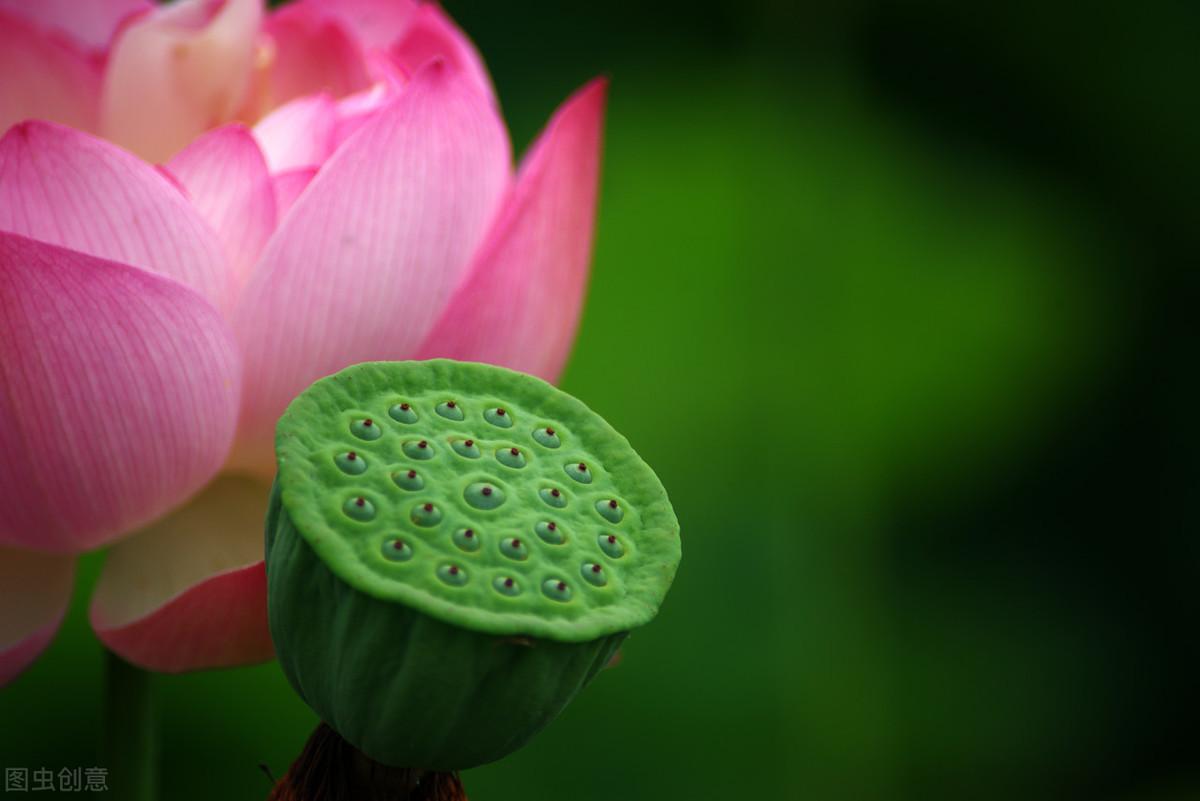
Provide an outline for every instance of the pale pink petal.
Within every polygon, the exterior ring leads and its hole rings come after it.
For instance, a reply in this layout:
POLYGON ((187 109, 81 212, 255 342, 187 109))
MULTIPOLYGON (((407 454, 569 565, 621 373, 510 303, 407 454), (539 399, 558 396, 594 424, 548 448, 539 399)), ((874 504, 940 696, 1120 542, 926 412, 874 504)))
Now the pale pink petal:
POLYGON ((489 97, 494 98, 494 90, 489 76, 480 54, 468 38, 437 3, 426 3, 421 6, 402 36, 390 46, 388 51, 396 63, 408 73, 413 74, 431 60, 441 58, 454 68, 462 70, 467 74, 478 89, 489 97))
POLYGON ((555 381, 563 366, 573 341, 588 276, 595 215, 602 132, 607 83, 602 79, 591 82, 562 106, 525 159, 517 179, 496 222, 474 260, 471 271, 418 351, 420 358, 445 357, 494 363, 555 381))
POLYGON ((311 7, 326 15, 336 18, 357 36, 364 46, 370 49, 382 48, 392 43, 405 31, 422 4, 419 0, 339 0, 333 3, 326 0, 298 0, 297 4, 311 7))
POLYGON ((436 65, 418 74, 392 105, 387 106, 332 156, 299 199, 268 244, 235 313, 235 327, 245 353, 248 384, 238 442, 251 450, 235 453, 236 463, 267 470, 273 463, 270 445, 275 421, 291 398, 317 378, 364 359, 398 359, 412 354, 460 278, 509 181, 510 151, 506 132, 492 105, 458 72, 436 65))
POLYGON ((256 124, 253 129, 253 134, 261 149, 272 173, 303 167, 320 166, 332 152, 334 128, 337 121, 335 103, 329 95, 318 94, 310 97, 300 98, 281 106, 256 124))
POLYGON ((298 97, 322 92, 341 97, 365 88, 371 83, 364 54, 356 37, 346 31, 338 19, 310 4, 299 3, 282 6, 267 18, 263 27, 269 38, 269 63, 267 67, 267 107, 273 107, 298 97))
POLYGON ((20 121, 34 118, 50 120, 86 130, 95 130, 98 125, 98 105, 96 100, 99 90, 101 77, 100 64, 68 40, 43 33, 26 20, 0 9, 0 77, 0 131, 20 121))
POLYGON ((106 646, 132 663, 162 673, 244 664, 270 659, 273 651, 267 626, 265 573, 263 563, 263 527, 271 485, 223 475, 185 506, 110 549, 91 602, 90 616, 93 627, 106 646))
POLYGON ((233 273, 219 240, 181 191, 156 169, 101 139, 61 126, 36 121, 15 125, 0 141, 0 229, 167 275, 186 283, 224 309, 232 300, 233 273))
POLYGON ((274 176, 273 181, 278 216, 281 221, 299 196, 307 187, 317 173, 317 168, 309 167, 285 171, 274 176))
POLYGON ((377 81, 370 87, 339 100, 336 105, 336 122, 332 138, 331 152, 339 147, 383 108, 392 102, 408 82, 409 76, 386 54, 379 53, 372 56, 372 72, 377 81))
POLYGON ((0 0, 0 11, 25 18, 41 30, 64 36, 84 47, 98 51, 104 51, 121 23, 132 16, 153 9, 153 4, 148 0, 0 0))
POLYGON ((124 28, 115 39, 107 67, 101 101, 101 133, 150 161, 166 161, 202 131, 230 120, 245 98, 257 49, 256 39, 262 14, 261 0, 183 0, 159 7, 124 28))
POLYGON ((238 285, 244 279, 276 225, 275 189, 262 153, 248 130, 240 124, 232 124, 202 135, 167 164, 168 170, 186 189, 195 207, 218 235, 234 268, 238 285))
POLYGON ((76 552, 98 546, 162 514, 202 487, 221 466, 235 431, 241 368, 234 338, 218 311, 198 294, 179 283, 145 271, 12 234, 0 233, 0 455, 0 543, 49 552, 76 552))
POLYGON ((70 556, 57 556, 16 549, 0 548, 0 686, 7 684, 36 659, 53 638, 66 611, 72 593, 75 558, 70 556))

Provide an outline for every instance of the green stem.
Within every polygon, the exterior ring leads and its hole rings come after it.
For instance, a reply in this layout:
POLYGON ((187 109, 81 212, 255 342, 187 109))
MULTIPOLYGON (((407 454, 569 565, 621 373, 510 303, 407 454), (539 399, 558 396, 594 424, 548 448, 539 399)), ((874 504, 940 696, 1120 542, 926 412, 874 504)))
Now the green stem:
POLYGON ((151 674, 126 662, 106 649, 105 702, 102 749, 103 763, 108 769, 109 801, 153 801, 156 797, 157 730, 151 694, 151 674))

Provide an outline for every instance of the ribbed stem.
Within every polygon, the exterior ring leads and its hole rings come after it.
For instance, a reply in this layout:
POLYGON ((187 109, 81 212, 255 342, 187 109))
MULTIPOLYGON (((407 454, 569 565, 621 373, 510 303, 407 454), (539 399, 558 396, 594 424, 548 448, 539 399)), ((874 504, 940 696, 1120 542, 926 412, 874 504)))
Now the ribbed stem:
POLYGON ((151 692, 151 674, 128 663, 106 649, 105 678, 105 704, 101 750, 104 766, 108 769, 107 784, 111 801, 155 801, 157 794, 157 732, 151 692))
POLYGON ((416 769, 393 768, 374 761, 349 744, 328 725, 321 723, 309 738, 301 754, 269 795, 268 801, 467 801, 467 796, 457 774, 416 769))

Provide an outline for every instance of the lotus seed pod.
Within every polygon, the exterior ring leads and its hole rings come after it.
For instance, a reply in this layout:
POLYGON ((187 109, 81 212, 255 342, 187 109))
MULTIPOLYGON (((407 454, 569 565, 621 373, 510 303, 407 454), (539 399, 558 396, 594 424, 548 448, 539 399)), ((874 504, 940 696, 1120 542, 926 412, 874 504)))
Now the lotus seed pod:
POLYGON ((620 434, 582 403, 538 379, 491 365, 437 361, 358 364, 315 383, 293 401, 277 425, 277 475, 266 526, 269 623, 281 666, 296 691, 326 723, 367 756, 387 766, 445 771, 464 769, 504 757, 548 724, 612 657, 625 635, 655 617, 681 559, 678 524, 661 483, 620 434))

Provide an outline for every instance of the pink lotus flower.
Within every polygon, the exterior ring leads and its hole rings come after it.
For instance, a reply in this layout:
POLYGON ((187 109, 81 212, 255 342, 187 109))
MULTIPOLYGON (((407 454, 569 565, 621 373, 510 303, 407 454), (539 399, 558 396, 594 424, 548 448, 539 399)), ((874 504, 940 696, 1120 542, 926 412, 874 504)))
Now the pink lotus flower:
POLYGON ((107 646, 135 664, 166 672, 259 661, 270 656, 261 543, 274 422, 289 400, 313 380, 357 361, 441 356, 494 362, 555 380, 572 343, 586 282, 593 227, 605 85, 595 81, 564 103, 513 175, 509 141, 485 70, 473 47, 438 6, 409 0, 299 1, 265 15, 258 0, 189 0, 157 8, 143 0, 0 0, 0 235, 0 684, 22 671, 54 636, 72 591, 74 554, 110 545, 90 609, 93 628, 107 646))

